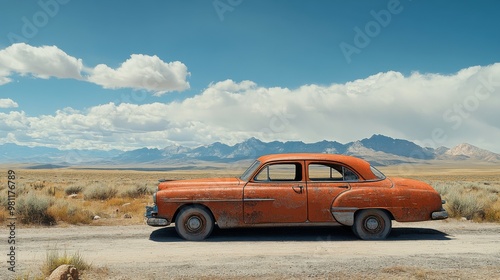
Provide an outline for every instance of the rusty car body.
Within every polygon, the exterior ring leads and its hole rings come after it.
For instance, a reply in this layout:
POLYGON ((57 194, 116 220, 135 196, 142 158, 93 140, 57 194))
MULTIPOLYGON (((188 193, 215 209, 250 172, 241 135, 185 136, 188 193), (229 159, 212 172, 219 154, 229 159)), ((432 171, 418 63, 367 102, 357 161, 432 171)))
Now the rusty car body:
POLYGON ((443 202, 439 194, 429 185, 416 180, 400 178, 388 178, 363 159, 345 155, 302 153, 265 155, 259 158, 238 178, 219 178, 161 181, 158 186, 157 192, 153 194, 154 205, 146 207, 147 224, 151 226, 167 226, 174 222, 178 235, 185 239, 196 241, 205 239, 210 235, 215 224, 220 228, 278 226, 314 226, 337 225, 350 226, 356 236, 362 239, 385 239, 391 231, 392 221, 405 222, 446 219, 448 215, 442 206, 443 202))

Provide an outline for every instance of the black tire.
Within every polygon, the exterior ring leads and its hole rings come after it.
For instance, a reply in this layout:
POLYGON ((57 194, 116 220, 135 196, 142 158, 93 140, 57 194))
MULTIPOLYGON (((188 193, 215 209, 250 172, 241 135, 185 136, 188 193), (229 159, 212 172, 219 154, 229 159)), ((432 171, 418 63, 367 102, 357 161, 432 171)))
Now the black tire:
POLYGON ((359 238, 365 240, 379 240, 386 239, 390 232, 392 227, 392 222, 389 216, 385 211, 377 209, 368 209, 359 211, 357 214, 352 229, 355 235, 359 238))
POLYGON ((179 236, 186 240, 191 241, 200 241, 205 239, 211 234, 214 227, 214 220, 211 213, 205 208, 200 206, 189 206, 182 209, 177 216, 175 222, 175 229, 179 236))

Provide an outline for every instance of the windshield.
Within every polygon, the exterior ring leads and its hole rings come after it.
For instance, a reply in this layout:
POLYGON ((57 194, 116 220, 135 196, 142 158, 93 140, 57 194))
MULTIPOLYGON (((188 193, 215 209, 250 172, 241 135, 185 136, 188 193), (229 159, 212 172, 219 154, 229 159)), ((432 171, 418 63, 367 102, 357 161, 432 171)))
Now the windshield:
POLYGON ((372 166, 370 166, 370 168, 374 175, 380 179, 381 179, 381 180, 386 178, 386 176, 380 171, 374 167, 372 166))
POLYGON ((249 179, 249 178, 260 165, 260 161, 256 160, 255 160, 245 172, 241 175, 240 179, 244 181, 248 181, 249 179))

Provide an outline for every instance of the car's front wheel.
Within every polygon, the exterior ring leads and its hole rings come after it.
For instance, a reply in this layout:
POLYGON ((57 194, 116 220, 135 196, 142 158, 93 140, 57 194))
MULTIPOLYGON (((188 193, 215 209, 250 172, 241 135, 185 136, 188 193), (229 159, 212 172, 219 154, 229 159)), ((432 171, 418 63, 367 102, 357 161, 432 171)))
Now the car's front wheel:
POLYGON ((214 220, 211 213, 205 208, 201 206, 196 205, 194 206, 189 206, 182 209, 177 216, 175 222, 175 229, 179 236, 186 240, 193 241, 198 241, 206 239, 211 233, 214 227, 214 220))
POLYGON ((385 211, 377 209, 368 209, 360 211, 356 216, 354 223, 352 227, 354 234, 361 239, 366 240, 376 240, 385 239, 389 234, 391 230, 392 225, 391 220, 389 216, 385 211))

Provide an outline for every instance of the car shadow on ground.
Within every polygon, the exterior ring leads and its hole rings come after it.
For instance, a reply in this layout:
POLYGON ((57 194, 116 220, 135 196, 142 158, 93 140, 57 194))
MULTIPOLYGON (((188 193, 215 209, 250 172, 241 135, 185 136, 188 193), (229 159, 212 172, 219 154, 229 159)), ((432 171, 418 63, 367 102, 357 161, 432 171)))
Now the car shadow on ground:
MULTIPOLYGON (((267 228, 243 228, 221 229, 216 226, 213 231, 210 237, 202 242, 220 242, 243 241, 355 241, 359 240, 353 233, 350 227, 289 227, 267 228)), ((409 228, 400 227, 393 228, 390 234, 386 240, 388 241, 429 240, 450 240, 451 238, 445 233, 437 230, 425 228, 409 228)), ((173 226, 170 226, 154 230, 151 234, 149 239, 156 242, 181 242, 185 241, 178 236, 173 226)))

